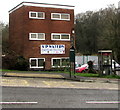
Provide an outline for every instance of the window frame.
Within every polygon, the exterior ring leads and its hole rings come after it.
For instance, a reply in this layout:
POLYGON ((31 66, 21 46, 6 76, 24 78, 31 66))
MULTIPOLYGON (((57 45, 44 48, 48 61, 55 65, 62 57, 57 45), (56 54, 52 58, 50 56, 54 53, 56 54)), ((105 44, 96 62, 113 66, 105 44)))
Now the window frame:
POLYGON ((34 58, 29 58, 29 67, 32 68, 44 68, 44 66, 38 66, 38 60, 39 59, 43 59, 45 63, 45 58, 34 58), (31 60, 33 60, 31 59, 36 60, 36 64, 37 66, 31 66, 31 60))
POLYGON ((70 41, 70 34, 68 33, 51 33, 51 40, 56 40, 63 41, 70 41), (69 39, 61 39, 62 34, 63 35, 69 35, 69 39), (60 35, 60 39, 54 39, 53 36, 54 35, 60 35))
MULTIPOLYGON (((54 67, 61 67, 59 66, 53 66, 53 61, 54 59, 58 59, 61 60, 61 58, 52 58, 51 64, 52 62, 51 66, 54 67)), ((60 64, 61 66, 61 61, 60 64)))
POLYGON ((45 12, 41 12, 29 11, 29 18, 34 19, 45 19, 45 12), (43 17, 38 17, 38 13, 43 13, 43 17), (32 17, 31 14, 32 13, 36 13, 36 17, 32 17))
POLYGON ((61 20, 70 21, 70 14, 66 13, 51 13, 51 19, 54 20, 61 20), (64 15, 68 15, 68 19, 62 19, 61 16, 64 15), (55 14, 60 15, 60 18, 54 18, 53 15, 55 14))
POLYGON ((33 33, 29 33, 29 40, 45 40, 45 33, 33 33), (43 39, 38 39, 38 34, 43 34, 44 39, 43 37, 43 39), (31 38, 31 36, 32 34, 36 34, 36 38, 31 38))
POLYGON ((69 57, 62 57, 60 58, 59 56, 58 58, 51 58, 51 67, 54 68, 59 67, 57 68, 64 67, 69 67, 69 65, 67 66, 63 66, 62 63, 62 59, 68 59, 69 61, 69 57), (53 64, 53 60, 55 59, 60 59, 60 66, 54 66, 53 64))

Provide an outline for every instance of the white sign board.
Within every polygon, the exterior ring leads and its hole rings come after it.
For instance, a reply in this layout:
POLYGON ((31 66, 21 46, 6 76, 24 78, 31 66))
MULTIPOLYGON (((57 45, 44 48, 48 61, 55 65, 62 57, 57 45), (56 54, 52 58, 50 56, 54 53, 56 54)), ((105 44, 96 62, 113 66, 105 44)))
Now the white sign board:
POLYGON ((41 54, 65 54, 65 45, 61 45, 63 44, 59 45, 41 45, 41 54))

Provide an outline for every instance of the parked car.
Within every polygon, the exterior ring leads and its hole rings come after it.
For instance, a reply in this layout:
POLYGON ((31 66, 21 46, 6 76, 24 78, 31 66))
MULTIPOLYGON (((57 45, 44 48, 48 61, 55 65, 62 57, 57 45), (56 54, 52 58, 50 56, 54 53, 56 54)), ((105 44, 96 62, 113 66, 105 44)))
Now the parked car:
MULTIPOLYGON (((77 73, 82 73, 86 72, 87 69, 88 71, 88 64, 84 64, 79 67, 76 67, 75 70, 77 73)), ((93 69, 97 71, 99 70, 97 69, 99 69, 97 64, 93 64, 93 69)))
POLYGON ((85 64, 79 67, 76 67, 75 70, 76 72, 81 73, 86 71, 87 68, 88 70, 88 64, 85 64))

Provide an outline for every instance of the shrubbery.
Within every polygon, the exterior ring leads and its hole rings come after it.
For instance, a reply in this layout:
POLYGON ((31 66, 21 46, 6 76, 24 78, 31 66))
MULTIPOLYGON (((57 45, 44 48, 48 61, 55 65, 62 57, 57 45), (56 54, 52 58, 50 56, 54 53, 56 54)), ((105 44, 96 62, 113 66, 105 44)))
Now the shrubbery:
POLYGON ((3 69, 17 70, 25 71, 28 70, 29 64, 28 60, 27 60, 22 56, 12 55, 8 54, 10 55, 6 55, 6 56, 2 58, 2 65, 3 69))

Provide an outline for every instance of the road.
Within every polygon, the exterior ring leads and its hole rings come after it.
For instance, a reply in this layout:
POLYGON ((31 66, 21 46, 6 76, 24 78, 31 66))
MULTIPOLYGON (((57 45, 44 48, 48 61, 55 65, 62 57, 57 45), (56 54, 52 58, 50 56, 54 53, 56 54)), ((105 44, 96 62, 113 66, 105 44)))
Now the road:
POLYGON ((93 82, 79 82, 67 80, 57 79, 36 78, 34 78, 7 77, 3 77, 2 80, 2 87, 3 85, 2 92, 2 107, 5 108, 118 108, 118 83, 113 83, 93 82))
POLYGON ((5 108, 118 108, 118 104, 113 102, 118 101, 118 91, 114 90, 106 90, 84 89, 66 88, 40 88, 22 87, 3 87, 2 92, 3 90, 3 102, 22 102, 24 103, 22 104, 3 104, 2 107, 5 108), (25 104, 24 102, 33 102, 32 104, 28 103, 29 104, 25 104), (93 102, 94 101, 96 102, 93 102), (105 103, 102 103, 103 102, 105 103))
POLYGON ((29 78, 13 77, 3 77, 2 80, 2 86, 6 86, 19 87, 36 87, 40 88, 38 87, 47 88, 79 88, 84 89, 82 88, 87 89, 103 89, 118 90, 118 82, 109 83, 107 82, 102 82, 104 81, 100 82, 101 81, 93 82, 89 81, 87 82, 83 82, 68 80, 60 79, 56 79, 40 78, 29 78))

